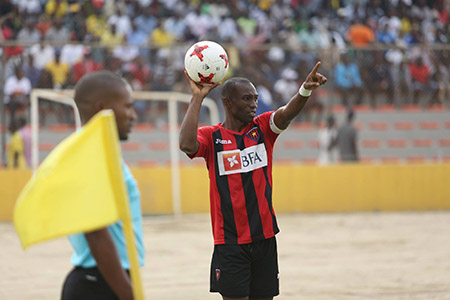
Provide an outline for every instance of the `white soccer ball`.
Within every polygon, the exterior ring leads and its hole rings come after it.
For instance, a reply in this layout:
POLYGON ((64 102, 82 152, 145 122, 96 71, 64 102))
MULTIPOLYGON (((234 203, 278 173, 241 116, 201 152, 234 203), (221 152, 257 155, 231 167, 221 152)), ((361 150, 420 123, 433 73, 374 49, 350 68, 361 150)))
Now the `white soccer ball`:
POLYGON ((222 46, 217 43, 210 41, 200 41, 190 47, 185 56, 185 68, 190 78, 194 81, 203 85, 210 85, 223 80, 229 68, 228 55, 222 46))

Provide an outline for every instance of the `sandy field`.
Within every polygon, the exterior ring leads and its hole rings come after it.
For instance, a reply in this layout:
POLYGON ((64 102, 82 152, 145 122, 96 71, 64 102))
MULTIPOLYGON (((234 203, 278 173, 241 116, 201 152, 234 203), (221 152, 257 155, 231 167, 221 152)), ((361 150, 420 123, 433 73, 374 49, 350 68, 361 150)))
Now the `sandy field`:
MULTIPOLYGON (((344 214, 285 214, 277 217, 281 231, 278 237, 281 289, 280 300, 316 299, 320 300, 363 299, 427 299, 450 299, 450 212, 430 212, 426 213, 366 213, 344 214)), ((142 270, 143 281, 146 299, 171 300, 179 299, 192 300, 221 299, 218 295, 209 293, 209 265, 212 249, 211 229, 208 215, 187 215, 177 218, 170 216, 144 218, 146 265, 142 270)), ((67 239, 63 238, 33 246, 23 252, 11 223, 0 223, 0 300, 36 300, 59 299, 62 282, 70 269, 71 248, 67 239)))

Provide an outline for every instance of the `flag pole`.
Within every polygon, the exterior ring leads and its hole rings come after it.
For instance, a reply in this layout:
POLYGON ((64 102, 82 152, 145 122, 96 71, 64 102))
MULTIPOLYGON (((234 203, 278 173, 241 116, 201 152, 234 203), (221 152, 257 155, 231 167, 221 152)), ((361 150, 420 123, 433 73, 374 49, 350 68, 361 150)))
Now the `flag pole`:
MULTIPOLYGON (((126 241, 128 255, 130 266, 130 272, 132 284, 134 299, 137 300, 144 300, 143 290, 141 277, 137 255, 136 247, 135 244, 133 231, 131 223, 131 219, 126 220, 126 218, 122 218, 124 234, 126 241)), ((130 215, 129 210, 127 215, 130 215)))
MULTIPOLYGON (((119 212, 119 216, 123 224, 123 231, 126 242, 127 251, 130 267, 130 271, 134 300, 144 300, 144 297, 142 283, 139 266, 136 247, 132 225, 132 221, 126 188, 122 173, 118 174, 115 172, 108 172, 112 176, 111 181, 117 183, 115 186, 116 191, 115 195, 119 195, 116 197, 117 205, 119 212)), ((111 170, 122 170, 120 159, 121 157, 120 148, 117 142, 119 140, 113 112, 110 110, 101 112, 109 115, 107 116, 114 121, 106 123, 111 127, 104 131, 111 135, 105 139, 114 142, 114 144, 109 147, 110 150, 108 160, 110 163, 111 170)), ((108 141, 104 142, 108 145, 108 141)))

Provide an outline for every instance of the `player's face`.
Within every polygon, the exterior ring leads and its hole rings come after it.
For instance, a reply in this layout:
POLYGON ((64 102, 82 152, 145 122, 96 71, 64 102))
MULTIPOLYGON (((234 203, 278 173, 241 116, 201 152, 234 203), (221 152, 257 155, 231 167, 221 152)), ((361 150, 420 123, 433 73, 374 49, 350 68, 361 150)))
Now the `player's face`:
POLYGON ((249 83, 238 83, 236 87, 235 93, 233 95, 231 112, 234 117, 235 118, 244 123, 250 123, 255 116, 258 103, 258 94, 253 84, 249 83))
POLYGON ((116 99, 112 103, 112 108, 115 114, 116 121, 118 129, 119 139, 122 140, 127 140, 128 136, 132 129, 137 117, 134 107, 133 102, 131 95, 131 88, 127 85, 122 85, 118 87, 116 99))

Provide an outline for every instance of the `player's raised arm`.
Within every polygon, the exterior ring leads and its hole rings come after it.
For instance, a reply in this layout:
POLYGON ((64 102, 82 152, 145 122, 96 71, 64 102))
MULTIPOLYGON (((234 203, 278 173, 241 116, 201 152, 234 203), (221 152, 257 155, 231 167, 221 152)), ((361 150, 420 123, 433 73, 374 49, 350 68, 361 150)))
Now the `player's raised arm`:
POLYGON ((191 79, 190 79, 185 70, 186 77, 188 78, 191 88, 192 93, 192 97, 185 115, 181 125, 179 140, 179 146, 182 151, 188 154, 196 154, 199 148, 199 143, 197 139, 197 134, 199 114, 201 106, 203 100, 208 94, 212 89, 219 85, 219 82, 212 85, 205 85, 205 86, 196 83, 191 79))
POLYGON ((305 105, 312 91, 312 90, 316 89, 327 82, 327 78, 323 75, 317 72, 321 62, 317 62, 315 66, 311 72, 307 77, 300 88, 298 93, 295 94, 286 105, 279 108, 276 112, 274 116, 274 123, 278 128, 283 130, 287 128, 290 123, 301 111, 305 105))

